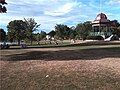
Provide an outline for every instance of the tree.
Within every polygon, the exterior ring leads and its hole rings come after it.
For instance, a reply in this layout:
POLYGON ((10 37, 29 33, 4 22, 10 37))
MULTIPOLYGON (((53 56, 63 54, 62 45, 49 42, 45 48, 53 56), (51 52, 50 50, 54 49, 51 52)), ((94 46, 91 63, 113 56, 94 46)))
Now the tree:
POLYGON ((1 42, 5 41, 6 37, 6 32, 2 29, 0 29, 0 40, 1 42))
POLYGON ((10 41, 17 40, 18 41, 18 45, 20 45, 20 41, 24 39, 25 39, 26 35, 25 36, 26 29, 25 31, 26 27, 26 23, 24 21, 20 20, 16 20, 9 22, 9 23, 7 27, 8 29, 8 38, 10 41))
POLYGON ((7 4, 5 1, 6 0, 0 0, 0 13, 6 13, 7 10, 5 6, 2 5, 7 4))
POLYGON ((33 18, 30 18, 26 19, 24 18, 26 24, 26 30, 27 40, 28 38, 31 42, 31 46, 32 45, 33 39, 33 32, 35 32, 40 25, 41 24, 37 24, 33 18))
POLYGON ((111 20, 111 29, 113 30, 113 34, 115 34, 120 37, 120 24, 117 20, 113 20, 112 22, 111 20))
POLYGON ((71 39, 75 39, 75 38, 77 34, 75 30, 71 30, 69 38, 71 39))
POLYGON ((52 30, 53 31, 51 31, 47 34, 52 37, 54 37, 56 33, 56 32, 52 30))
POLYGON ((64 38, 63 33, 64 35, 63 26, 64 25, 59 24, 58 23, 55 27, 56 36, 59 38, 63 39, 64 38))
POLYGON ((70 34, 70 28, 66 25, 61 24, 57 24, 55 27, 56 36, 60 39, 68 39, 70 34))
POLYGON ((35 40, 39 43, 40 40, 45 39, 46 35, 47 35, 45 31, 41 31, 40 33, 33 34, 35 38, 35 40))
POLYGON ((69 39, 70 37, 71 30, 66 24, 64 27, 64 39, 69 39))
POLYGON ((46 32, 45 31, 41 31, 40 36, 40 40, 44 39, 46 36, 46 32))
POLYGON ((115 27, 119 27, 120 26, 120 22, 119 24, 118 20, 113 20, 111 21, 115 27))
POLYGON ((89 34, 90 30, 91 32, 92 26, 91 24, 88 20, 87 22, 81 23, 77 25, 75 31, 76 29, 77 34, 84 40, 86 39, 89 34))
POLYGON ((117 29, 117 34, 120 39, 120 25, 117 29))
POLYGON ((70 29, 70 33, 69 38, 71 39, 75 39, 75 38, 77 34, 77 33, 74 26, 73 25, 70 29))

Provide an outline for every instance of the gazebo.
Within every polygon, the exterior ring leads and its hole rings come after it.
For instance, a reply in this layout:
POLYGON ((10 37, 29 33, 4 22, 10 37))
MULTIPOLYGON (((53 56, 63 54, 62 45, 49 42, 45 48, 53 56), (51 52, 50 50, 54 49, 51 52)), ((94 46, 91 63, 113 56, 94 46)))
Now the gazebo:
POLYGON ((92 27, 91 36, 108 36, 112 35, 112 32, 110 28, 111 28, 110 22, 111 23, 109 19, 107 19, 107 16, 103 13, 99 13, 101 14, 98 14, 94 21, 92 23, 92 27))

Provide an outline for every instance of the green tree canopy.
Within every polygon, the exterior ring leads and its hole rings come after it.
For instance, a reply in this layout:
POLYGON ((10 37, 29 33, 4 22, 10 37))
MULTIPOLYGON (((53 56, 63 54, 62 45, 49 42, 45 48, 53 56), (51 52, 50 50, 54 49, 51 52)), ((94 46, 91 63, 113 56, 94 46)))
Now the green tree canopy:
POLYGON ((70 34, 70 28, 66 25, 61 24, 57 24, 55 27, 56 36, 60 39, 68 39, 70 34))
POLYGON ((120 39, 120 25, 117 29, 117 34, 120 39))
POLYGON ((40 36, 40 40, 44 39, 46 36, 46 32, 45 31, 41 31, 40 36))
POLYGON ((87 21, 88 22, 81 23, 77 25, 75 29, 78 35, 84 40, 86 39, 89 34, 89 33, 92 29, 92 27, 91 22, 87 21))
POLYGON ((20 20, 16 20, 9 22, 9 23, 7 27, 8 29, 8 38, 10 41, 17 40, 18 41, 18 45, 20 45, 20 41, 26 37, 25 33, 26 31, 26 23, 24 21, 20 20))
POLYGON ((27 40, 28 38, 31 42, 32 45, 33 37, 33 32, 35 32, 40 25, 41 24, 37 24, 33 18, 30 18, 26 19, 24 18, 26 24, 26 34, 27 40))
POLYGON ((54 37, 56 33, 54 30, 51 31, 47 34, 52 37, 54 37))
POLYGON ((71 39, 75 39, 75 38, 77 34, 77 33, 74 26, 73 25, 70 29, 70 33, 69 38, 71 39))
POLYGON ((118 20, 115 20, 111 21, 112 26, 111 29, 113 30, 113 34, 115 34, 119 36, 120 38, 120 22, 119 24, 118 20))
POLYGON ((6 37, 6 32, 2 29, 0 29, 0 40, 1 42, 5 41, 6 37))

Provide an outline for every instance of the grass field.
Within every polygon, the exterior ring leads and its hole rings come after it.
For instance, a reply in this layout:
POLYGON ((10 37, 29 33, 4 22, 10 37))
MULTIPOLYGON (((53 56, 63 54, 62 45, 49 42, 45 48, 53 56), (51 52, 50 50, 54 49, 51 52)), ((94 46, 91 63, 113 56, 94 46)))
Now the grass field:
POLYGON ((77 46, 49 48, 35 48, 21 49, 17 49, 1 50, 0 73, 1 80, 0 85, 1 90, 120 90, 120 45, 101 45, 81 46, 77 45, 77 46))

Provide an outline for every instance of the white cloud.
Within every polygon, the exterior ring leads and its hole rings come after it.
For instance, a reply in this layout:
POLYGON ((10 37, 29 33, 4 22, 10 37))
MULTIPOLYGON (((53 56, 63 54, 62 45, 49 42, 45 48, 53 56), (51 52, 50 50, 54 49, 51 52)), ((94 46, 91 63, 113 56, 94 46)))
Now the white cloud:
POLYGON ((111 0, 109 2, 105 2, 109 5, 120 5, 120 0, 111 0))
MULTIPOLYGON (((8 10, 6 14, 0 14, 0 25, 3 26, 7 26, 8 23, 13 20, 20 20, 26 18, 34 18, 37 23, 40 24, 41 24, 40 29, 44 29, 48 31, 52 30, 56 24, 61 24, 74 25, 80 22, 86 21, 89 20, 94 20, 94 19, 99 12, 99 2, 95 0, 9 0, 7 1, 8 5, 6 5, 8 10)), ((108 0, 106 1, 104 0, 105 2, 102 2, 104 5, 107 1, 107 4, 103 6, 103 12, 105 9, 105 14, 109 16, 107 17, 110 17, 110 19, 115 19, 120 20, 120 12, 118 11, 120 8, 118 4, 120 4, 120 0, 108 0), (116 7, 114 6, 115 4, 116 6, 116 7), (116 10, 117 8, 117 12, 116 10)))
POLYGON ((72 3, 67 3, 61 6, 54 10, 44 11, 45 16, 46 15, 55 16, 59 16, 64 15, 68 13, 74 9, 78 4, 75 2, 70 2, 72 3))

